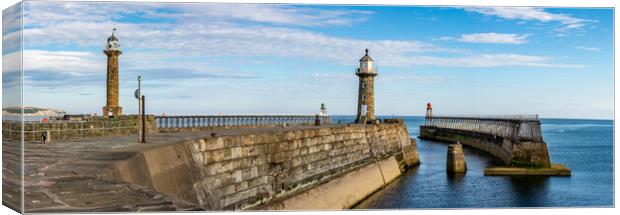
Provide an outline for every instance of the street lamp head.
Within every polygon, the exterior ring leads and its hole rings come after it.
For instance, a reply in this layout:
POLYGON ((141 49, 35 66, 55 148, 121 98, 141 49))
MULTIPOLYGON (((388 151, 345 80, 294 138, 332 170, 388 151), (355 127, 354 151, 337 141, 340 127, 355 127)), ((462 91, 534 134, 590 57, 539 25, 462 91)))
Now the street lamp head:
POLYGON ((136 89, 134 92, 134 97, 139 100, 140 100, 141 94, 140 89, 136 89))

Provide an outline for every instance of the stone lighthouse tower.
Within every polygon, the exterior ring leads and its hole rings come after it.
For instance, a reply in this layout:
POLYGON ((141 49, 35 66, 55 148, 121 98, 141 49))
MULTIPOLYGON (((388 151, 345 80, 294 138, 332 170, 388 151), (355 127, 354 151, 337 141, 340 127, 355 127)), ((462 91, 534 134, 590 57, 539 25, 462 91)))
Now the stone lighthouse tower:
POLYGON ((375 120, 374 109, 375 109, 374 102, 374 78, 377 74, 373 59, 368 55, 368 49, 365 50, 366 54, 360 60, 360 65, 357 70, 356 74, 359 78, 358 112, 357 112, 356 123, 366 123, 371 122, 375 120))
POLYGON ((103 116, 107 118, 108 117, 119 117, 122 113, 122 109, 119 105, 119 85, 118 76, 119 78, 118 58, 122 53, 120 47, 120 45, 117 38, 114 34, 116 30, 114 27, 111 37, 108 37, 106 46, 103 51, 107 56, 107 93, 106 106, 103 107, 103 116))

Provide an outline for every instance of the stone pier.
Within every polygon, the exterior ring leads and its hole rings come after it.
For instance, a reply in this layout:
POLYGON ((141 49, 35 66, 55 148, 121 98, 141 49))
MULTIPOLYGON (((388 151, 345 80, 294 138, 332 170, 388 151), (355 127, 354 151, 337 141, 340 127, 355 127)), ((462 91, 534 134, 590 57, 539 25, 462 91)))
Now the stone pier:
POLYGON ((451 116, 435 116, 427 117, 424 125, 420 127, 420 138, 455 143, 459 142, 465 145, 487 152, 502 161, 505 166, 513 166, 550 167, 550 160, 546 145, 542 138, 542 133, 540 127, 540 121, 537 116, 523 116, 519 115, 513 116, 471 117, 451 116))
MULTIPOLYGON (((24 179, 26 193, 25 212, 191 210, 238 210, 283 209, 288 210, 311 209, 342 209, 349 208, 400 176, 405 169, 419 163, 415 141, 411 141, 404 122, 398 120, 388 123, 371 125, 349 124, 313 126, 257 127, 203 130, 191 132, 154 133, 149 136, 149 144, 136 144, 135 135, 67 140, 44 145, 33 142, 26 142, 24 179)), ((15 192, 10 196, 3 196, 4 204, 18 206, 19 192, 15 192)), ((11 155, 7 150, 19 149, 17 141, 3 141, 3 154, 11 155)), ((19 159, 10 159, 3 163, 3 171, 19 166, 19 159)), ((4 171, 3 180, 18 182, 20 176, 4 171)))
POLYGON ((420 138, 451 143, 455 143, 459 142, 467 146, 486 152, 494 157, 503 164, 502 168, 486 171, 485 175, 504 175, 508 174, 519 175, 531 175, 532 171, 521 171, 522 167, 529 170, 542 169, 545 171, 536 171, 535 175, 570 175, 570 170, 562 165, 551 164, 547 144, 544 142, 540 125, 540 120, 537 115, 531 116, 522 115, 506 116, 473 117, 461 116, 434 116, 427 116, 424 126, 420 126, 420 138))

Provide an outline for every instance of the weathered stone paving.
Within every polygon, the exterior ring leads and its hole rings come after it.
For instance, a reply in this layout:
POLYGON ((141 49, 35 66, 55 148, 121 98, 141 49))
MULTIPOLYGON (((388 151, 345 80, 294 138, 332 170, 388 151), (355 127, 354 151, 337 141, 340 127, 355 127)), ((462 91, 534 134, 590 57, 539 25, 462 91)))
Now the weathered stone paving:
MULTIPOLYGON (((25 212, 82 211, 151 211, 174 210, 191 210, 201 209, 190 203, 181 201, 159 193, 152 189, 118 181, 111 181, 104 179, 98 170, 106 169, 113 161, 124 159, 145 145, 138 145, 135 136, 124 136, 60 142, 44 145, 34 142, 25 143, 24 185, 26 197, 25 212)), ((21 170, 20 162, 21 152, 19 142, 3 140, 3 195, 4 203, 15 209, 20 207, 20 190, 21 184, 19 177, 21 170)), ((187 137, 192 135, 186 134, 163 134, 152 136, 150 146, 179 141, 179 136, 187 137)))
MULTIPOLYGON (((194 205, 160 194, 151 189, 117 181, 109 181, 101 178, 97 171, 106 168, 110 161, 123 158, 126 153, 106 153, 109 149, 105 148, 100 144, 91 144, 76 142, 45 145, 30 143, 26 144, 24 173, 25 207, 25 212, 82 211, 115 211, 188 210, 197 209, 194 205)), ((3 177, 5 182, 10 181, 4 188, 6 193, 3 197, 9 201, 19 197, 19 179, 14 173, 3 177)), ((5 172, 15 173, 20 171, 15 171, 20 165, 13 161, 19 161, 19 158, 4 159, 3 166, 4 170, 13 169, 5 172)), ((6 151, 11 149, 16 143, 4 141, 3 146, 3 154, 8 155, 6 151)), ((15 208, 21 207, 18 205, 11 205, 15 208)))
POLYGON ((21 172, 22 168, 21 163, 21 146, 18 142, 6 140, 3 140, 2 151, 2 163, 3 167, 2 174, 3 172, 2 185, 3 205, 4 205, 18 211, 21 206, 21 172))

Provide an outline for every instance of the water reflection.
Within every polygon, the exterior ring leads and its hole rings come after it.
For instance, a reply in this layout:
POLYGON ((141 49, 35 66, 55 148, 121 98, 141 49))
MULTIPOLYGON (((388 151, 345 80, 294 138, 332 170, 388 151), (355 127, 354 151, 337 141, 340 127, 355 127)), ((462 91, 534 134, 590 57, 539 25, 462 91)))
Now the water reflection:
POLYGON ((548 197, 549 185, 549 176, 513 176, 511 177, 507 177, 510 183, 513 197, 514 202, 513 202, 515 206, 526 207, 538 207, 545 206, 549 201, 548 197))
POLYGON ((470 147, 464 147, 465 157, 468 169, 466 173, 460 173, 450 174, 446 172, 447 144, 438 142, 418 140, 418 146, 421 158, 421 165, 410 170, 397 180, 358 205, 354 208, 416 208, 495 207, 535 207, 548 206, 549 198, 549 177, 528 177, 518 176, 514 177, 484 176, 484 167, 500 164, 498 160, 484 152, 470 147))
POLYGON ((447 173, 446 175, 448 179, 448 183, 451 185, 457 185, 461 183, 465 177, 465 174, 467 173, 451 173, 453 174, 447 173))
POLYGON ((467 173, 449 173, 445 172, 446 176, 445 178, 447 187, 446 188, 448 201, 456 205, 463 203, 463 196, 459 194, 467 190, 467 186, 465 181, 465 174, 467 173))

